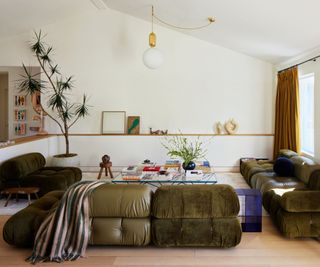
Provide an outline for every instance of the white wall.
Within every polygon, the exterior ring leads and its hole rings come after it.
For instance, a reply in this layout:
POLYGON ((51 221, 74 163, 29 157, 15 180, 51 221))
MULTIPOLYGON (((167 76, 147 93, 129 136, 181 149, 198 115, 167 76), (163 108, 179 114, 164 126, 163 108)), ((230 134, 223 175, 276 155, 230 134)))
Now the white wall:
MULTIPOLYGON (((62 72, 68 75, 75 74, 76 89, 74 90, 78 97, 85 91, 90 97, 91 116, 72 127, 72 133, 101 133, 101 111, 106 110, 125 110, 128 115, 141 115, 141 133, 147 133, 150 126, 156 129, 168 129, 171 134, 180 130, 185 133, 213 133, 213 126, 215 122, 233 118, 240 124, 239 133, 256 134, 273 133, 273 69, 271 64, 191 37, 156 25, 155 30, 158 37, 158 48, 165 53, 165 61, 159 70, 151 71, 142 64, 142 54, 148 46, 149 23, 118 12, 107 9, 102 11, 97 11, 89 15, 81 16, 43 27, 42 30, 48 34, 46 41, 54 46, 56 59, 60 63, 62 72)), ((217 158, 224 159, 220 166, 233 166, 239 155, 268 156, 273 137, 258 138, 248 137, 249 141, 243 142, 242 138, 218 137, 224 139, 223 145, 208 153, 217 153, 217 158), (257 146, 263 149, 257 152, 257 146), (246 143, 245 151, 241 148, 246 143)), ((32 65, 36 63, 28 51, 26 43, 32 37, 31 32, 0 42, 0 64, 15 66, 23 62, 32 65)), ((115 152, 114 157, 119 158, 126 152, 122 147, 130 146, 129 138, 120 137, 122 148, 115 152)), ((141 154, 146 153, 150 137, 139 137, 141 154)), ((50 132, 57 132, 55 125, 47 120, 47 127, 50 132)), ((78 142, 79 150, 85 150, 84 142, 78 142)), ((155 150, 155 158, 161 158, 160 152, 155 150)), ((92 160, 87 159, 84 164, 92 164, 92 160)), ((89 145, 91 139, 87 139, 89 145)))

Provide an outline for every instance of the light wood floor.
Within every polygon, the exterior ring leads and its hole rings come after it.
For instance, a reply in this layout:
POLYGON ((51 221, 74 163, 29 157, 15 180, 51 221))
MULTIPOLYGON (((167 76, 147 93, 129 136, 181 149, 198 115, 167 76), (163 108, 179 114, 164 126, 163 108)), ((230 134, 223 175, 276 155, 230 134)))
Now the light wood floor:
MULTIPOLYGON (((263 233, 244 233, 240 244, 236 248, 228 249, 196 248, 181 248, 167 249, 151 247, 143 248, 113 247, 89 247, 87 251, 87 258, 83 258, 73 262, 65 262, 61 266, 128 266, 132 267, 145 266, 173 266, 177 267, 184 266, 207 266, 262 267, 283 267, 287 266, 298 267, 320 267, 320 242, 313 239, 288 240, 281 236, 268 217, 263 217, 263 233)), ((14 248, 6 244, 1 237, 0 244, 0 266, 31 266, 23 260, 30 254, 31 250, 14 248)), ((1 232, 5 222, 10 216, 0 216, 0 222, 1 232)), ((53 263, 43 263, 36 266, 56 266, 59 264, 53 263)))

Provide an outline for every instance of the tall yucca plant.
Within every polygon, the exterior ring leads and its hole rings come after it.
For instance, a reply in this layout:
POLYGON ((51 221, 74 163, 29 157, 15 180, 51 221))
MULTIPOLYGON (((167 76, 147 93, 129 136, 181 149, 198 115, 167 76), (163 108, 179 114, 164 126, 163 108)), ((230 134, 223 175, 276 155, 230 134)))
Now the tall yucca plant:
POLYGON ((84 93, 82 100, 82 103, 72 103, 72 97, 68 96, 68 95, 73 88, 73 76, 65 77, 62 76, 59 70, 58 64, 55 64, 51 56, 53 49, 52 47, 43 42, 43 37, 41 31, 38 33, 35 32, 34 42, 32 42, 30 47, 39 62, 41 69, 41 73, 45 77, 45 81, 40 81, 35 77, 39 74, 32 74, 30 69, 28 69, 23 63, 23 68, 25 73, 22 77, 19 87, 21 92, 32 95, 39 92, 48 96, 48 100, 47 105, 51 112, 47 112, 45 108, 41 105, 42 109, 51 119, 57 123, 65 139, 65 152, 64 156, 71 156, 69 149, 69 130, 79 119, 88 115, 87 97, 84 93))

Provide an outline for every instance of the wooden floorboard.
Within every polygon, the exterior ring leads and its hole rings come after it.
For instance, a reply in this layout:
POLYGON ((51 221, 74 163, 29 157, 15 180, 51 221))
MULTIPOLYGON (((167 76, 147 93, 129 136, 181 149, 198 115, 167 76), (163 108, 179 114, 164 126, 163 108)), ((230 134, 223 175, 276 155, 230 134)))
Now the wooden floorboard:
MULTIPOLYGON (((87 256, 76 261, 63 263, 62 266, 79 266, 94 267, 103 266, 124 267, 173 266, 175 267, 190 266, 241 267, 320 267, 320 242, 313 239, 296 239, 292 240, 282 237, 272 223, 269 217, 263 217, 263 233, 243 233, 242 241, 236 248, 226 249, 200 248, 158 248, 150 246, 145 248, 133 247, 124 247, 90 246, 87 251, 87 256)), ((31 265, 23 260, 32 253, 30 249, 20 249, 7 245, 1 237, 0 242, 0 266, 29 266, 31 265)), ((4 224, 10 216, 0 216, 0 226, 2 230, 4 224)), ((52 263, 41 263, 36 266, 55 266, 58 264, 52 263)))

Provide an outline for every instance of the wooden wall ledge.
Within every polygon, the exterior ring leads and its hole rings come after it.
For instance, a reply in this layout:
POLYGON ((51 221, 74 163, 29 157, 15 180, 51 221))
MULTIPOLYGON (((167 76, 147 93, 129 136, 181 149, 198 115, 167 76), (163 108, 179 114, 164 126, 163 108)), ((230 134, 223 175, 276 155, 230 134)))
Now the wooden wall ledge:
MULTIPOLYGON (((163 135, 141 134, 137 135, 119 134, 71 134, 68 136, 81 136, 85 137, 98 136, 107 136, 105 137, 112 136, 136 136, 134 137, 140 136, 144 137, 149 136, 153 137, 178 136, 199 136, 206 137, 204 136, 229 137, 235 136, 238 137, 251 137, 249 136, 255 137, 253 136, 261 137, 274 136, 274 134, 235 134, 231 135, 225 134, 217 135, 219 134, 197 134, 193 133, 189 134, 187 133, 183 133, 181 134, 171 134, 163 135)), ((36 141, 54 136, 62 136, 62 134, 50 134, 46 135, 37 135, 25 137, 18 138, 13 140, 15 142, 12 144, 1 147, 0 148, 1 149, 21 144, 36 141)))

